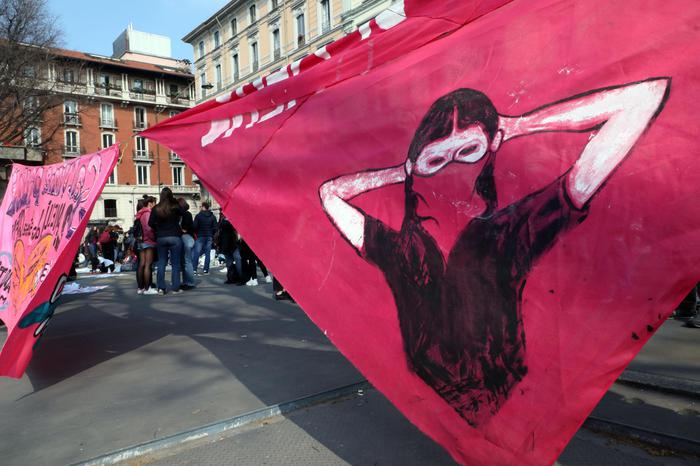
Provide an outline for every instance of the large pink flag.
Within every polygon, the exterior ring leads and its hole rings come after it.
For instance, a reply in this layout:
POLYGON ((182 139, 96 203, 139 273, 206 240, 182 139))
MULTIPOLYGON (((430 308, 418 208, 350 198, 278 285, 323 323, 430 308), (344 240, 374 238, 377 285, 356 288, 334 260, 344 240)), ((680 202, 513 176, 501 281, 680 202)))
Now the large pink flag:
POLYGON ((552 463, 604 393, 698 278, 700 227, 697 121, 694 105, 700 101, 700 11, 692 0, 640 0, 632 2, 546 0, 406 1, 395 5, 353 33, 280 70, 151 128, 145 134, 181 155, 210 190, 247 241, 325 334, 410 420, 465 464, 543 464, 552 463))
POLYGON ((15 164, 0 209, 0 318, 7 328, 7 337, 0 353, 0 375, 18 378, 22 376, 32 356, 33 351, 53 314, 93 207, 114 167, 119 157, 119 149, 116 145, 102 151, 57 164, 34 167, 15 164))

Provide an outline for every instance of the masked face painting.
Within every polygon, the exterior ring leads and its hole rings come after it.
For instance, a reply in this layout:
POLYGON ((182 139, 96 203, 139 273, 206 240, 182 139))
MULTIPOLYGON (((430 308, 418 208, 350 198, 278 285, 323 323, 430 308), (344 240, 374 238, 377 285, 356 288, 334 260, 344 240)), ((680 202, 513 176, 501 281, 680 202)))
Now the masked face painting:
POLYGON ((590 202, 661 110, 670 90, 670 78, 658 78, 587 92, 514 117, 499 115, 490 100, 481 92, 462 88, 440 98, 432 105, 416 131, 405 161, 395 166, 339 176, 324 183, 319 190, 322 206, 336 228, 361 257, 381 270, 394 298, 408 367, 474 427, 481 426, 496 414, 528 372, 521 303, 523 290, 530 270, 564 233, 581 224, 587 216, 590 202), (541 132, 595 132, 572 167, 543 188, 501 209, 498 205, 493 170, 498 148, 509 140, 541 132), (432 177, 451 164, 483 164, 474 186, 464 186, 479 195, 487 205, 483 213, 465 224, 446 258, 416 212, 421 197, 413 191, 413 176, 432 177), (400 230, 395 230, 351 204, 353 198, 363 193, 400 182, 405 186, 405 212, 400 230))

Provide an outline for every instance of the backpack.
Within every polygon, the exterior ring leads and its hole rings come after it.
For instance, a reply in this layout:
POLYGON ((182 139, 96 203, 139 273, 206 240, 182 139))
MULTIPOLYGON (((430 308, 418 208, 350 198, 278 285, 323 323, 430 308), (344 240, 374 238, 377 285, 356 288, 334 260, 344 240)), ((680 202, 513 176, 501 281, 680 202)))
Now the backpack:
POLYGON ((139 243, 143 242, 144 233, 143 228, 143 226, 140 220, 141 219, 136 219, 132 228, 132 231, 133 237, 137 243, 139 243))

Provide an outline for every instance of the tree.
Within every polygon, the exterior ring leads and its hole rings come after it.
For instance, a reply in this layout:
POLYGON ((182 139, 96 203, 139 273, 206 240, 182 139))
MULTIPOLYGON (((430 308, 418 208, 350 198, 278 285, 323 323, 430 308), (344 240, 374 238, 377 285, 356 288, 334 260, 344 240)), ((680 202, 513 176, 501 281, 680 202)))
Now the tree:
POLYGON ((46 0, 0 0, 0 144, 11 144, 22 145, 27 140, 28 145, 41 146, 50 140, 59 125, 49 128, 42 124, 42 117, 46 111, 61 105, 62 99, 56 94, 55 83, 51 75, 59 58, 51 53, 60 43, 62 36, 57 19, 48 9, 46 0), (44 132, 41 136, 41 141, 27 137, 33 133, 33 128, 42 128, 44 132))

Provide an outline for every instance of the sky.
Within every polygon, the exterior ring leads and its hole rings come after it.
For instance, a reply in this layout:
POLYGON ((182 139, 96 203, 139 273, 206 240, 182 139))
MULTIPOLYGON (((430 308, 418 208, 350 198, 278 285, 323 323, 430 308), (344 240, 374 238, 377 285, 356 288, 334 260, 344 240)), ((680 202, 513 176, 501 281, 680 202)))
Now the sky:
POLYGON ((53 14, 57 16, 64 35, 62 46, 69 49, 111 56, 112 52, 112 43, 127 26, 131 22, 136 30, 168 36, 171 40, 173 58, 193 60, 193 47, 181 41, 184 36, 226 4, 230 0, 117 0, 107 1, 85 0, 48 0, 48 5, 53 14))

